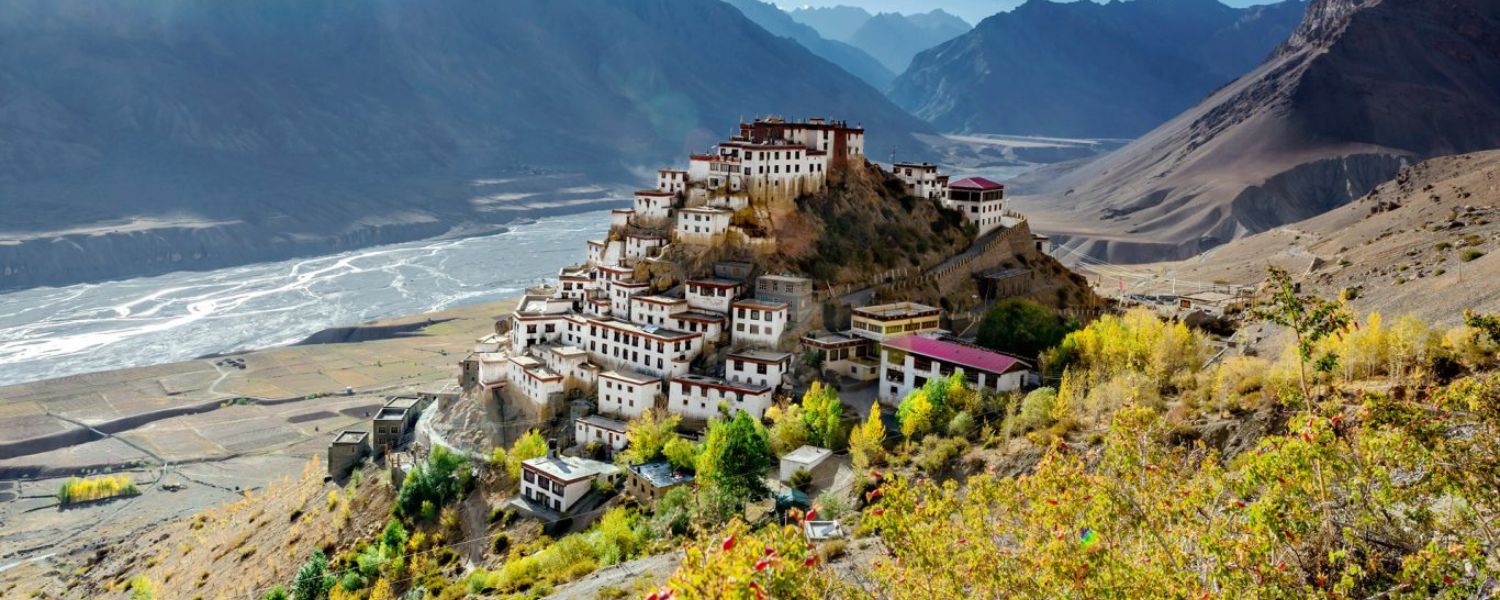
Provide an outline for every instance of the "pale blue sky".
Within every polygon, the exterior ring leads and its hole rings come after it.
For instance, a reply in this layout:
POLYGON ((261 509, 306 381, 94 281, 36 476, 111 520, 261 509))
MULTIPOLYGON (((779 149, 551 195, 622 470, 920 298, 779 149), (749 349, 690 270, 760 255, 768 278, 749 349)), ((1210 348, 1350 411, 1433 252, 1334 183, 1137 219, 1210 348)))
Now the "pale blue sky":
MULTIPOLYGON (((1024 2, 1024 0, 770 0, 787 9, 803 6, 828 6, 845 5, 862 7, 871 12, 899 12, 903 13, 924 12, 939 8, 959 16, 973 24, 994 13, 1009 10, 1024 2)), ((1231 6, 1245 6, 1271 3, 1278 0, 1219 0, 1231 6)))

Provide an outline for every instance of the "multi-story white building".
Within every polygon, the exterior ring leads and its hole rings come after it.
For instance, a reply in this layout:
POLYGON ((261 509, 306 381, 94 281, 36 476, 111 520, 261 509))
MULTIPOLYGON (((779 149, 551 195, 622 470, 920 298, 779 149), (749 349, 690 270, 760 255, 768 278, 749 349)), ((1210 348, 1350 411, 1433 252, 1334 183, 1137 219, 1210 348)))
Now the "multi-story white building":
POLYGON ((533 350, 547 369, 563 377, 564 389, 586 389, 595 385, 600 370, 597 366, 588 361, 588 353, 578 346, 563 345, 539 347, 533 350))
POLYGON ((725 325, 727 319, 724 314, 694 310, 690 310, 672 314, 668 320, 668 326, 672 329, 703 334, 705 339, 706 343, 717 344, 722 342, 725 325))
POLYGON ((687 311, 689 307, 686 299, 654 295, 638 295, 631 298, 630 314, 633 321, 643 324, 676 329, 680 329, 671 323, 670 316, 687 311))
POLYGON ((619 469, 610 464, 577 457, 553 455, 550 451, 547 456, 527 460, 522 463, 521 495, 528 500, 558 513, 566 513, 591 490, 593 483, 597 478, 613 482, 618 477, 619 469))
POLYGON ((614 266, 620 264, 624 251, 624 243, 619 240, 587 240, 588 250, 587 261, 590 266, 614 266))
POLYGON ((970 177, 950 183, 949 188, 947 206, 962 212, 966 220, 975 223, 978 229, 978 233, 982 235, 1003 225, 1003 213, 1004 185, 981 177, 970 177))
POLYGON ((783 384, 785 376, 790 369, 792 355, 784 352, 752 351, 729 352, 725 361, 725 379, 732 382, 760 386, 779 387, 783 384))
POLYGON ((741 123, 738 139, 755 140, 784 140, 802 145, 807 148, 827 153, 830 158, 849 158, 865 156, 864 129, 857 125, 852 127, 843 121, 814 118, 803 121, 789 121, 775 117, 757 118, 752 123, 741 123))
POLYGON ((627 371, 606 371, 600 374, 597 390, 597 403, 599 412, 620 417, 624 419, 633 419, 656 407, 656 398, 662 393, 662 383, 661 379, 627 371))
POLYGON ((768 348, 775 348, 786 329, 790 317, 787 303, 750 299, 745 299, 733 302, 731 318, 733 329, 731 335, 732 344, 737 347, 746 346, 768 348))
POLYGON ((638 233, 628 233, 625 237, 625 243, 624 256, 626 260, 631 261, 640 260, 656 256, 667 243, 667 238, 658 235, 638 233))
POLYGON ((738 281, 716 278, 688 280, 685 285, 686 291, 686 299, 690 308, 697 310, 714 312, 726 314, 730 311, 732 303, 744 291, 744 284, 738 281))
POLYGON ((658 170, 658 174, 657 191, 679 194, 686 191, 688 183, 688 171, 668 168, 663 168, 658 170))
POLYGON ((634 320, 631 312, 631 301, 633 297, 644 294, 650 291, 649 283, 617 279, 607 283, 606 288, 610 297, 612 314, 619 319, 634 320))
POLYGON ((633 205, 634 213, 634 223, 640 225, 661 221, 669 217, 671 212, 674 196, 674 192, 655 190, 641 190, 635 192, 633 205))
POLYGON ((677 241, 689 244, 707 245, 722 237, 729 229, 732 214, 729 210, 707 207, 685 208, 677 212, 677 225, 675 231, 677 241))
POLYGON ((562 394, 564 390, 564 380, 563 376, 548 369, 539 361, 528 356, 511 356, 507 373, 508 389, 514 390, 538 406, 545 406, 556 395, 562 394))
POLYGON ((766 409, 772 405, 773 389, 769 386, 736 383, 720 378, 697 375, 679 375, 671 378, 668 383, 668 411, 691 419, 706 420, 720 414, 719 409, 720 403, 728 408, 731 415, 740 410, 747 412, 752 418, 761 419, 766 409))
POLYGON ((628 442, 625 423, 620 421, 599 415, 589 415, 575 420, 575 443, 581 447, 596 442, 602 444, 611 455, 616 452, 625 448, 628 442))
POLYGON ((905 163, 897 162, 892 165, 892 173, 906 185, 908 194, 915 197, 940 201, 946 205, 949 187, 949 177, 938 172, 937 166, 927 163, 905 163))
POLYGON ((582 318, 579 333, 584 348, 589 351, 593 362, 607 368, 633 370, 657 376, 668 376, 686 373, 691 362, 702 351, 703 334, 677 331, 653 326, 644 326, 611 318, 582 318))
POLYGON ((926 384, 930 379, 950 377, 956 370, 962 370, 965 378, 978 389, 1006 392, 1020 389, 1026 382, 1031 366, 1019 358, 976 347, 919 335, 908 335, 886 339, 881 344, 881 363, 880 400, 895 406, 910 393, 926 384))

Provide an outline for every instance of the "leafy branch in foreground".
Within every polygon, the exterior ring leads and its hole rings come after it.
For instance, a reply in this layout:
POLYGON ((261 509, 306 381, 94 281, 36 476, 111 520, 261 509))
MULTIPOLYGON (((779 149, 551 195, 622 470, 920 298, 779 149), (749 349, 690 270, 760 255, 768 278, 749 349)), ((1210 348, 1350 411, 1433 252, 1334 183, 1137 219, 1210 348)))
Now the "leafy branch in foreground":
POLYGON ((1311 361, 1319 372, 1333 371, 1337 363, 1337 355, 1329 352, 1315 358, 1314 354, 1321 340, 1346 329, 1353 318, 1341 303, 1299 293, 1297 287, 1286 270, 1273 266, 1269 266, 1267 284, 1271 292, 1270 300, 1253 308, 1251 314, 1263 320, 1286 327, 1293 332, 1299 360, 1299 384, 1304 400, 1311 397, 1307 379, 1307 366, 1311 361))

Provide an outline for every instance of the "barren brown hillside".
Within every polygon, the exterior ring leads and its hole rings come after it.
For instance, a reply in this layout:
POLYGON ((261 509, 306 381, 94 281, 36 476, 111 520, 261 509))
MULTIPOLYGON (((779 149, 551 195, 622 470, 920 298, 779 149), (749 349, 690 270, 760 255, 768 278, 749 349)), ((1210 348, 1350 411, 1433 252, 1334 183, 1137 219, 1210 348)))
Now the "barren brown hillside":
POLYGON ((1264 279, 1267 264, 1286 268, 1316 292, 1330 297, 1350 290, 1353 305, 1362 311, 1378 311, 1389 315, 1413 314, 1440 321, 1453 321, 1467 308, 1488 312, 1500 311, 1500 150, 1433 159, 1411 167, 1359 200, 1323 215, 1238 240, 1185 261, 1151 266, 1165 277, 1188 281, 1252 284, 1264 279))

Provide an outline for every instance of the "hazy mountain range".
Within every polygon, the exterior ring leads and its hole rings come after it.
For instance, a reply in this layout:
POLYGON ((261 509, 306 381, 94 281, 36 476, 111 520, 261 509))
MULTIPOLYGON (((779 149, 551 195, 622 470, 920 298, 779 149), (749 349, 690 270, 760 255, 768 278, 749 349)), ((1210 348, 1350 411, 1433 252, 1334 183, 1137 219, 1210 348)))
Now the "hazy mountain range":
POLYGON ((943 130, 1095 137, 1135 137, 1155 127, 1258 64, 1298 25, 1306 5, 1300 0, 1289 0, 1273 5, 1236 10, 1215 0, 1137 0, 1105 4, 1032 0, 1012 11, 986 18, 969 33, 918 55, 893 85, 889 94, 897 103, 943 130))
POLYGON ((517 0, 502 3, 461 0, 263 0, 227 4, 211 0, 0 0, 0 214, 0 288, 234 264, 441 233, 456 222, 504 220, 507 197, 475 182, 503 182, 544 173, 565 174, 538 187, 607 196, 591 184, 613 181, 637 185, 648 169, 675 163, 730 133, 738 119, 762 114, 843 116, 871 128, 870 153, 922 146, 911 134, 931 128, 887 101, 877 90, 794 42, 769 34, 726 4, 697 0, 517 0))
POLYGON ((898 72, 863 50, 850 44, 843 38, 830 37, 799 21, 773 4, 759 0, 723 0, 737 8, 748 18, 774 35, 794 40, 808 50, 854 75, 880 90, 887 88, 898 72))
POLYGON ((801 7, 788 12, 791 18, 816 30, 824 38, 848 43, 876 58, 887 68, 896 73, 903 72, 917 53, 959 36, 972 29, 968 22, 938 8, 926 12, 905 14, 892 12, 872 14, 859 7, 836 6, 819 8, 801 7))
POLYGON ((1029 178, 1034 197, 1019 199, 1019 209, 1035 215, 1037 225, 1067 245, 1116 262, 1183 258, 1239 237, 1323 213, 1360 196, 1395 175, 1401 166, 1429 157, 1500 147, 1500 3, 1488 0, 1315 0, 1308 8, 1306 20, 1266 62, 1187 111, 1121 149, 1074 169, 1043 172, 1029 178))

